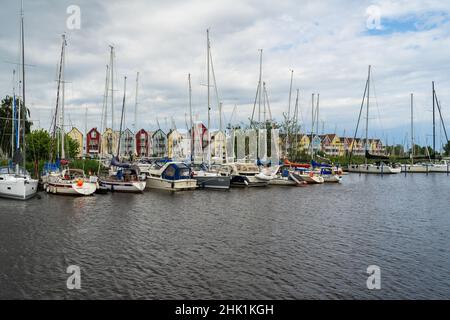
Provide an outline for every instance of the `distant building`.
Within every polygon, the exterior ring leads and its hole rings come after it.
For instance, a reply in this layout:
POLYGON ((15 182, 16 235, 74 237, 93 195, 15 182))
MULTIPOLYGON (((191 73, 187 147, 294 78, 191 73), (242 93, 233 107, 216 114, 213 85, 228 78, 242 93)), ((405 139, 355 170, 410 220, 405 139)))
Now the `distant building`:
POLYGON ((123 157, 130 157, 135 155, 135 146, 136 148, 135 141, 135 136, 131 130, 127 128, 123 131, 121 135, 120 134, 120 132, 116 133, 121 137, 120 146, 120 156, 123 157))
POLYGON ((118 136, 116 132, 114 132, 111 128, 107 128, 103 133, 102 140, 102 151, 101 153, 103 157, 107 156, 108 155, 115 155, 117 154, 117 150, 118 136))
POLYGON ((135 134, 136 149, 136 153, 138 157, 148 157, 150 148, 149 147, 149 134, 146 130, 142 129, 135 134))
POLYGON ((69 137, 78 143, 78 151, 76 157, 78 158, 82 158, 83 154, 85 153, 83 139, 83 135, 80 130, 79 131, 76 127, 72 127, 72 128, 67 134, 69 137))
POLYGON ((152 135, 152 152, 151 156, 156 157, 163 157, 167 156, 167 136, 161 129, 157 129, 152 135))
POLYGON ((173 129, 168 133, 167 138, 167 145, 168 157, 175 160, 184 160, 188 158, 190 153, 188 139, 189 141, 188 135, 177 130, 173 129))
POLYGON ((211 159, 212 157, 214 163, 224 163, 226 160, 226 135, 221 131, 216 131, 212 133, 211 134, 211 159))
POLYGON ((101 148, 101 135, 98 131, 97 128, 93 128, 87 133, 86 142, 86 146, 87 150, 86 151, 86 155, 92 157, 96 157, 100 154, 101 148))

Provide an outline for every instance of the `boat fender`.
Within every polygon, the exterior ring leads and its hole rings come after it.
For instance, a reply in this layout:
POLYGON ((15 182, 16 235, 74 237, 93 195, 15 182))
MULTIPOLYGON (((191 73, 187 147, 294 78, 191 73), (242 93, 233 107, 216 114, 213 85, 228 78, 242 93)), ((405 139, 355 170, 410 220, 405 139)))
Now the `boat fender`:
POLYGON ((309 174, 310 177, 313 177, 314 175, 313 171, 312 173, 311 171, 309 174))

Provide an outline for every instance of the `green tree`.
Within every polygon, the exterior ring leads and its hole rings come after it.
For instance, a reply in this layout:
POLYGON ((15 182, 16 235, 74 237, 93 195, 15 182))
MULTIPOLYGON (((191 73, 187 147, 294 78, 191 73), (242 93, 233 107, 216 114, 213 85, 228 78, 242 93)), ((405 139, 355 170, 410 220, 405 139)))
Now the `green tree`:
MULTIPOLYGON (((46 161, 50 159, 50 154, 52 150, 52 141, 54 146, 56 146, 57 140, 54 141, 48 132, 42 129, 36 130, 28 134, 26 138, 27 144, 27 158, 34 161, 44 160, 46 161)), ((66 158, 71 159, 75 158, 78 154, 80 146, 79 146, 78 142, 66 134, 65 137, 65 148, 66 158)))
MULTIPOLYGON (((0 136, 1 134, 0 143, 0 154, 8 155, 12 156, 11 153, 11 135, 13 120, 12 122, 13 114, 13 97, 7 96, 1 101, 0 110, 0 136)), ((28 120, 30 113, 28 109, 23 107, 22 101, 16 96, 16 111, 15 116, 17 120, 19 106, 20 104, 20 110, 21 120, 24 120, 25 120, 25 134, 29 133, 32 123, 28 120)), ((22 122, 21 122, 21 132, 23 132, 22 122)))
POLYGON ((450 141, 448 141, 444 146, 444 150, 446 155, 449 156, 450 156, 450 141))
POLYGON ((40 129, 41 130, 36 130, 30 133, 26 136, 27 148, 27 158, 34 161, 45 160, 49 159, 51 144, 52 139, 51 139, 50 135, 46 130, 40 129))

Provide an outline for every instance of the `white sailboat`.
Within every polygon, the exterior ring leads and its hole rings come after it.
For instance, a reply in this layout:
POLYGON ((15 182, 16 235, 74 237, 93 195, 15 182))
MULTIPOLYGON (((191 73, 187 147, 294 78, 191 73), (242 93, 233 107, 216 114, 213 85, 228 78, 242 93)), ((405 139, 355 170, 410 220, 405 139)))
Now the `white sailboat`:
MULTIPOLYGON (((391 165, 382 161, 376 164, 371 164, 367 163, 368 157, 379 159, 388 160, 388 157, 378 156, 374 156, 370 155, 369 150, 368 128, 369 122, 369 107, 370 87, 371 71, 371 67, 369 64, 368 71, 368 75, 364 92, 363 100, 361 105, 360 116, 364 105, 365 98, 367 98, 366 103, 366 117, 365 140, 365 164, 349 164, 348 169, 349 172, 361 173, 382 174, 397 174, 401 172, 401 167, 399 166, 391 165)), ((353 141, 356 139, 357 129, 355 132, 355 137, 353 141)), ((358 128, 360 119, 359 117, 357 128, 358 128)), ((353 150, 351 150, 350 153, 351 155, 353 150)))
MULTIPOLYGON (((70 169, 67 167, 61 171, 48 173, 45 180, 45 189, 47 193, 54 194, 65 195, 88 196, 94 194, 97 188, 97 183, 87 178, 83 170, 75 169, 70 169)), ((57 100, 55 115, 59 115, 59 129, 61 144, 61 159, 68 164, 68 163, 65 159, 65 142, 64 119, 65 85, 64 75, 65 73, 65 49, 67 45, 65 34, 62 35, 62 44, 59 70, 57 100), (61 100, 59 95, 61 86, 61 100)), ((55 129, 56 127, 56 119, 55 120, 55 129)))
MULTIPOLYGON (((193 132, 194 129, 192 121, 191 98, 191 89, 190 74, 189 77, 189 104, 191 116, 191 121, 190 125, 192 130, 191 135, 191 162, 192 178, 196 180, 198 188, 215 189, 229 189, 231 179, 229 175, 211 169, 211 152, 212 154, 211 145, 212 141, 211 136, 211 117, 210 113, 211 109, 210 80, 211 68, 213 73, 214 86, 216 90, 216 96, 218 100, 217 87, 215 80, 215 75, 212 62, 212 58, 209 34, 209 29, 207 29, 207 132, 208 136, 206 158, 206 162, 201 165, 194 165, 193 148, 195 142, 194 139, 200 139, 199 145, 202 145, 202 135, 193 132)), ((221 113, 220 102, 218 101, 219 112, 221 113)), ((220 131, 222 131, 221 124, 220 126, 220 131)), ((218 115, 221 119, 221 114, 218 115)))
MULTIPOLYGON (((23 3, 21 9, 21 48, 22 88, 22 104, 18 103, 17 139, 13 159, 15 163, 15 168, 6 167, 0 168, 0 197, 22 200, 26 200, 31 198, 36 195, 38 188, 38 180, 32 178, 25 168, 25 130, 25 126, 26 108, 22 121, 21 120, 21 109, 26 107, 25 100, 25 68, 24 33, 24 26, 23 3), (20 137, 21 130, 22 132, 22 147, 21 149, 20 137), (23 162, 23 168, 19 164, 21 159, 23 162)), ((14 91, 13 98, 13 109, 15 109, 16 96, 14 91)), ((14 149, 14 137, 12 137, 12 143, 14 149)))
POLYGON ((124 77, 124 90, 119 134, 117 150, 117 155, 113 157, 110 164, 111 168, 109 177, 99 178, 99 186, 110 191, 125 192, 134 192, 138 193, 143 192, 146 186, 146 179, 141 177, 140 169, 136 165, 132 165, 128 163, 123 163, 119 161, 122 131, 126 94, 126 77, 124 77), (117 170, 113 169, 117 168, 117 170))

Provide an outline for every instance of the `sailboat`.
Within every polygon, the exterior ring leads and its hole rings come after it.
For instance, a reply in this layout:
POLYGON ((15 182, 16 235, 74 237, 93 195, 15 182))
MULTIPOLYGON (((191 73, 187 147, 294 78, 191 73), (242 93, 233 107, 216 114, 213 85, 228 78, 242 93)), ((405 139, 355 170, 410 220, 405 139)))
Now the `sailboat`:
MULTIPOLYGON (((22 200, 29 199, 36 195, 38 188, 38 180, 32 178, 25 168, 25 156, 26 152, 25 139, 25 120, 26 116, 25 91, 25 62, 24 39, 24 25, 23 4, 22 2, 21 9, 21 53, 22 81, 22 105, 19 100, 18 106, 17 131, 15 149, 12 159, 16 167, 4 167, 0 168, 0 197, 22 200), (22 147, 20 141, 21 137, 20 134, 22 130, 22 147), (23 162, 23 167, 20 167, 20 162, 23 162), (23 118, 21 122, 21 113, 23 113, 23 118), (22 108, 24 108, 24 112, 22 112, 22 108)), ((15 111, 16 105, 16 96, 14 91, 13 96, 13 111, 15 111)), ((13 124, 15 121, 15 112, 13 112, 12 118, 13 124)), ((14 149, 14 137, 12 137, 12 143, 14 149)))
POLYGON ((124 113, 126 93, 126 77, 124 77, 124 91, 120 126, 118 146, 117 147, 117 155, 111 159, 110 167, 110 175, 105 178, 99 178, 99 186, 107 189, 111 191, 124 192, 143 192, 146 186, 146 180, 141 176, 140 169, 136 165, 120 162, 119 155, 120 157, 120 150, 124 113))
MULTIPOLYGON (((363 173, 382 174, 397 174, 401 172, 401 167, 399 166, 392 165, 387 162, 390 159, 386 156, 379 156, 370 154, 369 151, 368 127, 369 123, 369 107, 370 87, 371 71, 371 67, 369 64, 368 71, 368 75, 364 92, 363 99, 361 104, 360 113, 353 141, 355 141, 364 104, 366 97, 366 117, 365 140, 365 164, 349 164, 348 169, 349 172, 363 173), (379 162, 375 164, 370 164, 366 161, 369 159, 378 160, 379 162)), ((352 155, 353 149, 353 144, 350 153, 350 160, 352 155)))
POLYGON ((61 144, 61 159, 60 163, 64 166, 64 170, 59 170, 55 172, 49 172, 46 177, 45 189, 47 193, 63 195, 90 196, 97 190, 97 183, 87 178, 83 170, 77 169, 69 169, 68 165, 69 163, 65 158, 65 142, 64 119, 64 108, 65 86, 64 76, 65 72, 65 48, 67 44, 65 35, 63 33, 62 40, 61 57, 59 69, 58 85, 55 116, 55 128, 54 132, 56 133, 56 125, 59 109, 59 129, 61 144), (60 86, 61 88, 62 94, 60 100, 60 86))
MULTIPOLYGON (((210 67, 212 67, 212 57, 210 48, 209 29, 207 29, 207 113, 208 117, 207 130, 208 137, 207 146, 207 164, 203 163, 200 165, 194 165, 193 151, 194 139, 201 139, 201 135, 195 134, 191 116, 191 156, 191 160, 192 178, 196 180, 199 188, 218 189, 230 189, 231 179, 229 175, 222 171, 216 170, 212 170, 211 161, 211 129, 210 112, 211 108, 210 97, 210 67)), ((191 92, 190 75, 189 78, 189 105, 191 109, 191 92)), ((213 70, 215 88, 216 87, 214 71, 213 70)))

